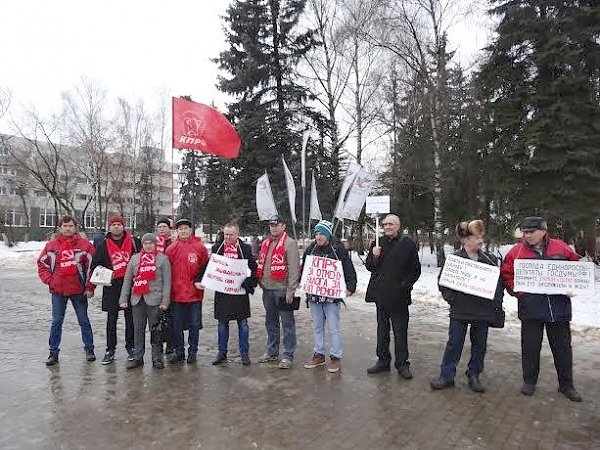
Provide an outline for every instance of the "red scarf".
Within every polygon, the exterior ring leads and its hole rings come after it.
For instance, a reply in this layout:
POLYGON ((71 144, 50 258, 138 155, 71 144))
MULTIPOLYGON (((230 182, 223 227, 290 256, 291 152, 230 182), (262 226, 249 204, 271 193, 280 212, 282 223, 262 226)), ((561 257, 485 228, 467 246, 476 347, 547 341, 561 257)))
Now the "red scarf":
POLYGON ((77 263, 75 258, 74 251, 72 244, 73 239, 67 238, 62 238, 59 240, 60 244, 60 251, 58 256, 57 265, 57 273, 61 275, 77 275, 77 263))
POLYGON ((136 275, 134 280, 133 291, 134 295, 146 295, 150 290, 149 281, 156 279, 156 258, 157 252, 149 252, 141 251, 140 256, 139 263, 136 275))
POLYGON ((106 239, 109 256, 111 261, 114 279, 124 278, 127 266, 128 263, 133 251, 133 241, 130 235, 126 234, 123 239, 122 244, 120 248, 110 237, 106 239))
POLYGON ((223 255, 228 258, 233 259, 238 259, 238 255, 237 244, 232 244, 224 243, 224 248, 223 255))
MULTIPOLYGON (((272 279, 279 280, 284 280, 287 276, 287 271, 285 263, 285 259, 286 253, 284 244, 287 237, 287 233, 283 232, 272 252, 270 263, 270 274, 272 279)), ((267 253, 272 241, 272 237, 271 236, 262 242, 259 258, 257 273, 257 277, 260 279, 263 275, 263 271, 267 255, 267 253)))
POLYGON ((156 241, 156 250, 160 253, 165 253, 166 245, 167 247, 166 242, 170 239, 167 237, 161 236, 157 236, 156 241))

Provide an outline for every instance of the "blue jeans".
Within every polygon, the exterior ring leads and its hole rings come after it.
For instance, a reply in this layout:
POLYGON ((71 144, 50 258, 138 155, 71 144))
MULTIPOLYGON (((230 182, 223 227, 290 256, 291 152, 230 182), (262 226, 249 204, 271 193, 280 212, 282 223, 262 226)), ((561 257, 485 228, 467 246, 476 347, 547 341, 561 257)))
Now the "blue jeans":
MULTIPOLYGON (((240 356, 247 356, 249 353, 249 327, 247 319, 237 320, 238 328, 239 344, 240 356)), ((229 332, 229 321, 219 320, 218 323, 218 351, 227 355, 228 348, 229 332)))
POLYGON ((487 342, 488 328, 488 323, 483 321, 470 321, 454 319, 450 319, 448 338, 441 367, 441 378, 445 380, 453 380, 455 376, 457 366, 460 360, 466 335, 468 325, 470 324, 471 355, 468 365, 467 375, 477 375, 483 372, 487 342))
POLYGON ((263 302, 266 314, 265 323, 268 337, 267 340, 266 353, 270 356, 279 356, 280 332, 280 319, 283 330, 283 344, 284 348, 283 357, 292 361, 296 347, 296 335, 294 315, 293 311, 278 310, 276 300, 278 298, 285 297, 287 291, 283 290, 263 290, 263 302))
POLYGON ((173 326, 174 348, 177 355, 184 355, 184 329, 188 327, 188 354, 196 354, 198 350, 200 319, 202 312, 202 302, 186 303, 182 303, 172 302, 173 318, 173 326))
POLYGON ((309 302, 310 309, 313 320, 314 348, 314 353, 318 353, 322 355, 326 355, 325 350, 325 331, 326 323, 328 324, 331 336, 330 349, 330 356, 338 358, 342 358, 342 340, 340 322, 340 303, 321 303, 309 302))
POLYGON ((51 353, 59 354, 59 348, 62 336, 62 329, 68 301, 70 299, 76 314, 77 319, 81 330, 82 340, 86 351, 94 351, 93 333, 87 313, 88 303, 88 298, 84 295, 75 295, 68 297, 56 294, 52 294, 52 322, 49 339, 49 348, 51 353))

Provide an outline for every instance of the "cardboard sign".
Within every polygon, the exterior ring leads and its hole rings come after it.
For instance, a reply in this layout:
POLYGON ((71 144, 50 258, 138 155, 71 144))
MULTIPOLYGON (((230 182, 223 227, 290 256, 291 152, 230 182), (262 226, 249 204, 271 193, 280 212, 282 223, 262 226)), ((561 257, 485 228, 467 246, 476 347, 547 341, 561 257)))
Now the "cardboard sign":
POLYGON ((217 292, 234 295, 246 295, 246 290, 240 286, 247 277, 248 264, 248 260, 242 259, 233 259, 212 253, 203 277, 200 283, 206 288, 211 289, 217 292))
POLYGON ((306 258, 300 283, 300 286, 306 294, 332 298, 346 298, 346 285, 341 261, 309 254, 306 258))
POLYGON ((97 286, 111 286, 111 282, 112 278, 113 270, 107 268, 102 266, 97 266, 94 270, 92 274, 89 282, 97 286))
POLYGON ((386 213, 386 214, 390 212, 390 196, 369 196, 366 200, 366 214, 382 214, 386 213))
POLYGON ((446 259, 439 282, 440 285, 464 293, 492 300, 495 294, 500 273, 499 267, 460 257, 456 255, 450 255, 446 259))
POLYGON ((594 264, 589 262, 549 260, 526 259, 515 259, 514 264, 514 291, 519 292, 549 294, 558 294, 577 293, 585 294, 594 293, 594 264))

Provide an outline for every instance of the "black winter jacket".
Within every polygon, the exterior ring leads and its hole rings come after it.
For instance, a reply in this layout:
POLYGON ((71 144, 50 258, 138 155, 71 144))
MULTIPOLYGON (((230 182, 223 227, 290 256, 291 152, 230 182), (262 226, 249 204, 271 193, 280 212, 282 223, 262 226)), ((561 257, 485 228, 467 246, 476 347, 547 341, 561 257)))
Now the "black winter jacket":
MULTIPOLYGON (((444 300, 448 302, 450 306, 450 318, 460 320, 493 322, 496 317, 498 312, 502 310, 502 305, 504 289, 504 283, 501 277, 499 277, 493 301, 492 300, 461 292, 442 286, 438 286, 444 300)), ((495 256, 486 252, 478 251, 478 262, 490 265, 498 266, 498 261, 495 256)), ((462 248, 453 254, 463 258, 469 258, 467 252, 462 248)))
POLYGON ((381 254, 379 258, 373 256, 374 241, 371 245, 365 264, 371 275, 365 298, 366 302, 375 302, 377 307, 389 312, 402 312, 408 314, 408 307, 411 303, 411 292, 414 284, 421 275, 421 267, 418 256, 418 250, 415 243, 407 236, 402 235, 395 238, 384 236, 380 238, 381 254))

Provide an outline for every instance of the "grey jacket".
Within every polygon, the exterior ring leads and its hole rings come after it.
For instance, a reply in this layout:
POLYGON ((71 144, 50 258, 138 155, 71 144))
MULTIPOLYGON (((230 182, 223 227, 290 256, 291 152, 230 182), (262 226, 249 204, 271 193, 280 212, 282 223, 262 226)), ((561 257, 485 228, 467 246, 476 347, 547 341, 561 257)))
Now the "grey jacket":
POLYGON ((268 290, 285 290, 289 293, 294 293, 299 284, 300 274, 300 260, 298 242, 288 236, 285 241, 284 246, 286 253, 286 262, 287 276, 285 280, 273 280, 270 275, 271 257, 278 239, 273 240, 267 252, 266 258, 263 271, 263 275, 259 281, 262 288, 268 290))
MULTIPOLYGON (((155 279, 149 282, 150 288, 149 293, 143 296, 147 305, 152 306, 157 306, 161 304, 168 306, 170 302, 171 276, 171 268, 169 260, 164 254, 156 253, 156 265, 157 269, 155 279)), ((140 259, 140 252, 132 256, 128 264, 122 287, 119 304, 126 303, 131 295, 130 302, 132 306, 139 303, 141 296, 133 294, 133 281, 137 273, 140 259)))

